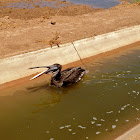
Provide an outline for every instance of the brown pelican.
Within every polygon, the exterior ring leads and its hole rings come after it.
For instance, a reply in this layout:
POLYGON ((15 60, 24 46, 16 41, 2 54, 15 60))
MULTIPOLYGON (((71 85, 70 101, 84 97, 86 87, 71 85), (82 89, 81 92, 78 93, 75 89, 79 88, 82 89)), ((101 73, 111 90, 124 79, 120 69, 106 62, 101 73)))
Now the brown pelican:
POLYGON ((78 83, 76 82, 80 81, 83 76, 87 71, 83 69, 80 67, 74 67, 68 68, 65 70, 61 71, 62 67, 60 64, 52 64, 54 65, 46 66, 42 66, 29 68, 29 69, 42 68, 48 68, 48 69, 38 74, 32 78, 30 80, 34 79, 44 74, 53 73, 52 77, 51 78, 51 85, 53 85, 59 87, 68 85, 74 83, 78 83))

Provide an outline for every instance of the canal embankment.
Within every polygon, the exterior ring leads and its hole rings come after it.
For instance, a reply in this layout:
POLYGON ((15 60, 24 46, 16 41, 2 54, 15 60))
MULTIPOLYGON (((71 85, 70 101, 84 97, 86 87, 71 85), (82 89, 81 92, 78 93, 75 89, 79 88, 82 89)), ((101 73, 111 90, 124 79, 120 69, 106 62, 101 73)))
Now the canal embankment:
POLYGON ((117 138, 115 139, 118 140, 138 140, 140 137, 140 124, 136 126, 125 133, 117 138))
POLYGON ((88 38, 76 41, 72 43, 64 44, 59 47, 55 46, 51 48, 42 49, 40 50, 27 53, 14 56, 6 58, 0 60, 1 69, 0 70, 1 76, 0 80, 0 84, 4 84, 4 83, 19 79, 36 73, 40 71, 36 70, 29 70, 29 66, 30 67, 45 65, 49 65, 55 63, 59 63, 63 65, 64 65, 77 61, 81 58, 82 59, 93 56, 113 50, 133 43, 140 41, 140 25, 122 29, 117 31, 88 38))

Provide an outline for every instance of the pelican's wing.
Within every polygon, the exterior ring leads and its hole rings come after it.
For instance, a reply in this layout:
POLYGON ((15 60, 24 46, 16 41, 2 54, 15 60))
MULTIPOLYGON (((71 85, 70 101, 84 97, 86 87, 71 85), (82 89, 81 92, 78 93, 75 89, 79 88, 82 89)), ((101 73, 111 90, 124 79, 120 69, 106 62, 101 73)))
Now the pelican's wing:
POLYGON ((46 70, 36 75, 32 78, 29 80, 32 80, 42 75, 48 71, 49 70, 46 70))
POLYGON ((64 79, 65 79, 70 76, 73 72, 75 68, 73 67, 71 68, 67 68, 67 69, 62 71, 61 73, 61 77, 64 79))
POLYGON ((75 68, 67 69, 67 72, 66 69, 63 73, 62 71, 62 75, 63 81, 68 82, 76 82, 79 80, 77 79, 81 80, 78 78, 80 78, 84 75, 84 71, 86 70, 82 69, 80 68, 82 67, 73 67, 75 68))

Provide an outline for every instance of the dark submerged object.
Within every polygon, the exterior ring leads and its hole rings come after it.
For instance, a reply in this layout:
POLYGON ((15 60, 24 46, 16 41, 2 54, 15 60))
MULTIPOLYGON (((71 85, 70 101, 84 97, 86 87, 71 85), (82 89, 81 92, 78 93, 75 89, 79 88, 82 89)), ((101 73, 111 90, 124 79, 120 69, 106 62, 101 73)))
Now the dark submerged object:
POLYGON ((45 66, 33 67, 29 69, 42 68, 48 68, 48 69, 38 74, 32 78, 31 79, 31 80, 36 78, 44 74, 53 73, 52 77, 51 78, 51 85, 57 86, 58 87, 65 86, 71 84, 76 83, 81 80, 81 79, 84 75, 85 73, 86 75, 86 70, 85 70, 80 67, 74 67, 68 68, 65 70, 61 71, 62 67, 60 64, 54 64, 49 66, 45 66))

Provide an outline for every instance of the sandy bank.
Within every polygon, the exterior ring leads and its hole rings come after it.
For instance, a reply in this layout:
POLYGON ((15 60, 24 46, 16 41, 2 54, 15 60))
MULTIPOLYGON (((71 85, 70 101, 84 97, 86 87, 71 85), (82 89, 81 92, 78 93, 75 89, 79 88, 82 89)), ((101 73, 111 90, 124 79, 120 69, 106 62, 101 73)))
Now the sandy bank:
MULTIPOLYGON (((115 31, 124 28, 137 25, 140 25, 140 5, 123 4, 106 10, 91 10, 85 6, 79 6, 68 8, 64 8, 62 14, 58 14, 54 16, 47 17, 45 13, 45 9, 41 8, 36 10, 34 14, 33 13, 29 14, 31 12, 29 11, 22 14, 22 11, 16 11, 12 13, 8 13, 4 14, 4 10, 2 10, 0 15, 4 15, 5 17, 1 16, 0 21, 0 58, 3 58, 20 54, 50 47, 50 43, 55 37, 56 32, 60 33, 59 40, 60 44, 70 43, 74 41, 95 36, 106 33, 115 31), (28 15, 33 16, 30 20, 24 20, 27 19, 21 16, 26 16, 28 15), (56 25, 51 24, 52 21, 56 25), (40 12, 40 18, 38 16, 40 12), (72 14, 76 12, 78 14, 72 14), (15 18, 13 17, 15 14, 15 18)), ((55 42, 53 45, 56 46, 55 42)), ((20 9, 23 10, 25 9, 20 9)))

